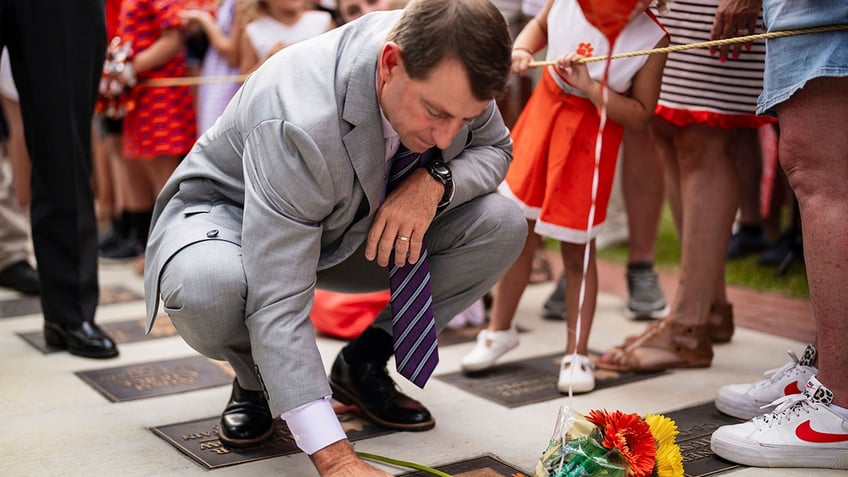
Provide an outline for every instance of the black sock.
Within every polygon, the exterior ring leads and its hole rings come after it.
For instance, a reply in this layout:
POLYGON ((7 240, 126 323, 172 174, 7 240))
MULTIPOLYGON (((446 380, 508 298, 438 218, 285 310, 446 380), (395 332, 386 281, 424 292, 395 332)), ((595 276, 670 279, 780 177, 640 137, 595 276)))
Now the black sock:
POLYGON ((635 262, 629 262, 627 266, 629 271, 653 270, 653 261, 637 261, 635 262))
POLYGON ((740 224, 738 229, 738 233, 742 233, 748 235, 759 235, 763 234, 763 227, 760 225, 740 224))
POLYGON ((393 354, 393 337, 381 329, 369 327, 358 337, 347 344, 342 351, 344 359, 349 365, 360 364, 366 362, 370 362, 387 363, 389 359, 393 354))
POLYGON ((137 239, 142 246, 142 247, 146 247, 150 225, 152 220, 152 211, 148 210, 147 211, 127 212, 131 226, 132 233, 132 237, 137 239))
POLYGON ((117 237, 124 238, 129 238, 131 231, 131 223, 128 212, 122 211, 120 215, 112 220, 112 226, 113 232, 117 237))

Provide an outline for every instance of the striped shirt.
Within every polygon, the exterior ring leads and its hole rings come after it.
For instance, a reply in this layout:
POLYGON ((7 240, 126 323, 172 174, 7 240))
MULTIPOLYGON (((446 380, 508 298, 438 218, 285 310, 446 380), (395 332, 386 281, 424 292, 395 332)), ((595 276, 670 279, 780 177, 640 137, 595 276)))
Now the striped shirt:
MULTIPOLYGON (((738 59, 729 58, 724 64, 719 61, 718 54, 711 56, 707 48, 693 49, 670 53, 665 67, 659 103, 660 107, 691 111, 701 111, 719 114, 754 114, 757 104, 757 98, 762 89, 765 52, 764 39, 753 43, 751 50, 742 49, 738 59)), ((669 14, 659 18, 669 33, 672 45, 709 41, 711 29, 717 12, 718 0, 703 0, 699 1, 676 1, 671 4, 669 14)), ((762 33, 762 20, 758 24, 757 33, 762 33)))

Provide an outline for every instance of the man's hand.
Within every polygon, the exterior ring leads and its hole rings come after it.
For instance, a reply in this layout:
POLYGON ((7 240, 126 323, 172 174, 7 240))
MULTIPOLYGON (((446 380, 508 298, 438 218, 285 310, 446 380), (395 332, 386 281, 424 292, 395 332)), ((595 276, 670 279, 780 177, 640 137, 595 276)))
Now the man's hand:
MULTIPOLYGON (((721 0, 719 4, 711 34, 711 40, 724 39, 754 34, 757 26, 757 22, 762 6, 762 0, 721 0)), ((727 45, 720 47, 719 52, 720 61, 725 61, 729 52, 732 50, 732 59, 738 59, 742 46, 741 42, 731 46, 727 45)), ((710 48, 711 55, 715 52, 715 48, 710 48)), ((750 50, 750 43, 745 46, 750 50)))
POLYGON ((333 443, 309 456, 321 476, 347 477, 372 476, 386 477, 391 475, 372 466, 367 464, 358 457, 347 439, 333 443))
POLYGON ((406 177, 387 197, 377 212, 368 234, 365 255, 368 260, 376 260, 380 266, 388 266, 391 253, 395 251, 395 265, 400 266, 416 263, 420 257, 423 243, 423 238, 436 212, 436 208, 444 193, 444 186, 436 180, 423 168, 419 168, 406 177))

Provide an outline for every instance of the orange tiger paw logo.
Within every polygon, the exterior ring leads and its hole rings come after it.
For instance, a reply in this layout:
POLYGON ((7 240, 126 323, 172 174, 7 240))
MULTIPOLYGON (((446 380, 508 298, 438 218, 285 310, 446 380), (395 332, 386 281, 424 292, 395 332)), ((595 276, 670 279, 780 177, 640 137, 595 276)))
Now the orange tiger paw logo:
POLYGON ((579 43, 578 47, 576 52, 584 57, 592 57, 594 49, 590 43, 579 43))

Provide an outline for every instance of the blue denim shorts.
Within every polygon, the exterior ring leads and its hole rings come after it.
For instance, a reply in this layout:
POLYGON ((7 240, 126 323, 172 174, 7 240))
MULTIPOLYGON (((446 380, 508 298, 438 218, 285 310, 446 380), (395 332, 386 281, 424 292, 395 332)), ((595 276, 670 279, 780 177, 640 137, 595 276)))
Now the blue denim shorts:
MULTIPOLYGON (((775 106, 787 100, 810 80, 819 77, 848 77, 848 30, 828 32, 806 34, 770 39, 767 42, 763 90, 758 100, 757 114, 774 114, 775 106)), ((764 21, 768 31, 782 31, 828 25, 848 24, 848 3, 844 0, 765 0, 764 5, 764 21)))

